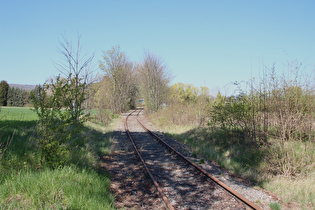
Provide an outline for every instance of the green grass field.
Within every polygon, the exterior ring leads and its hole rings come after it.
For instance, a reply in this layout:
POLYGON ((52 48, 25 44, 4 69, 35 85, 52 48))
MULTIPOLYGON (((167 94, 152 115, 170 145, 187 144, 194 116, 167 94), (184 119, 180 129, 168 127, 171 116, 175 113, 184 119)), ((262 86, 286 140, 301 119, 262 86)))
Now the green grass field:
POLYGON ((73 150, 70 159, 64 167, 54 170, 43 167, 40 163, 35 142, 30 141, 30 138, 36 134, 36 126, 37 114, 28 108, 2 107, 0 114, 0 141, 1 145, 0 156, 0 209, 114 209, 113 195, 109 193, 110 179, 108 174, 98 166, 102 155, 110 153, 111 149, 112 135, 109 127, 105 132, 103 127, 89 123, 81 133, 79 137, 85 140, 85 144, 73 150), (12 138, 12 142, 3 154, 4 147, 12 138))
POLYGON ((34 121, 38 119, 37 114, 28 107, 1 107, 0 118, 1 121, 34 121))

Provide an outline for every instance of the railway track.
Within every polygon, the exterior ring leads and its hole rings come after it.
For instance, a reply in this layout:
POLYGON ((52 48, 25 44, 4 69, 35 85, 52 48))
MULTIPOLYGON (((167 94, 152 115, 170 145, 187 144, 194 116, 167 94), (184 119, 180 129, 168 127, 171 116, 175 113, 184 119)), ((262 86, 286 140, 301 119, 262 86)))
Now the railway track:
POLYGON ((135 110, 126 117, 125 124, 125 129, 128 136, 131 141, 135 151, 138 157, 142 163, 147 175, 149 176, 160 195, 167 209, 254 209, 260 209, 260 207, 245 198, 230 188, 181 154, 151 131, 140 121, 138 116, 141 110, 135 110))

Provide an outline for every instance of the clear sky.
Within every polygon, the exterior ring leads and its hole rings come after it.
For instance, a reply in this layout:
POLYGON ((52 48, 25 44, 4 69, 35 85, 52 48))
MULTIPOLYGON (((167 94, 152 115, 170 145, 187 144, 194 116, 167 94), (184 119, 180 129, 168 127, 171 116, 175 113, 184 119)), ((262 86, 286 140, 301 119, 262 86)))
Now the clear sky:
POLYGON ((172 83, 181 82, 198 86, 206 86, 212 89, 222 89, 227 83, 234 81, 249 80, 251 73, 257 76, 261 70, 263 65, 270 66, 275 63, 278 71, 284 71, 286 63, 292 59, 297 59, 302 62, 305 70, 309 72, 314 72, 315 66, 315 0, 308 0, 270 0, 262 1, 246 0, 221 1, 203 0, 110 0, 97 1, 61 0, 48 1, 38 0, 0 0, 0 80, 5 80, 9 83, 28 84, 43 84, 49 77, 59 74, 52 62, 60 62, 60 57, 57 50, 59 40, 65 34, 68 39, 75 42, 78 34, 80 34, 84 52, 95 53, 95 65, 101 58, 102 50, 108 51, 112 46, 120 45, 131 61, 142 61, 144 51, 148 50, 163 59, 174 76, 172 83))

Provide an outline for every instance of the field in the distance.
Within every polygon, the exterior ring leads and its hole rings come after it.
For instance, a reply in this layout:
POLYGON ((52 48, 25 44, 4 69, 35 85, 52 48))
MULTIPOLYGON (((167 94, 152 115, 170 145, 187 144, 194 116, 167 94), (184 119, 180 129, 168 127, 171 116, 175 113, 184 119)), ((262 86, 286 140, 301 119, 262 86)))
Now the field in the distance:
POLYGON ((1 107, 0 116, 0 118, 1 122, 6 121, 34 121, 38 119, 37 114, 28 107, 1 107))

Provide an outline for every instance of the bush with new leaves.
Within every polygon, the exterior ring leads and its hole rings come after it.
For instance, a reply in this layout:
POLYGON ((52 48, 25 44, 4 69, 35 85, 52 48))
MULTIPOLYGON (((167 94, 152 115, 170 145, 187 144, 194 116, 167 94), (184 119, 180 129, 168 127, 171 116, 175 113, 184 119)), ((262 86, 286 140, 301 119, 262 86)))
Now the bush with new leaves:
POLYGON ((74 145, 82 143, 74 141, 76 135, 82 128, 82 123, 87 119, 83 115, 83 108, 77 109, 74 108, 78 106, 73 105, 74 101, 81 103, 85 100, 85 94, 82 90, 83 85, 74 85, 74 81, 58 76, 55 81, 51 79, 50 83, 47 83, 40 87, 36 93, 32 92, 32 98, 34 105, 34 110, 38 115, 39 119, 37 125, 37 136, 31 139, 36 141, 39 151, 41 163, 53 168, 59 167, 64 165, 68 158, 69 152, 74 145), (80 100, 75 100, 74 97, 76 97, 80 100))

